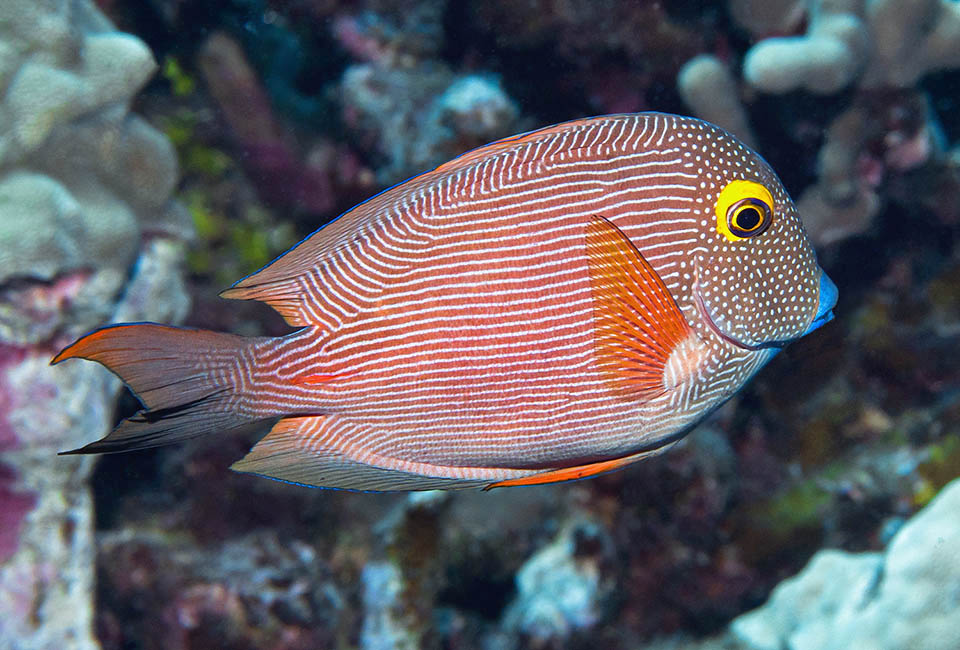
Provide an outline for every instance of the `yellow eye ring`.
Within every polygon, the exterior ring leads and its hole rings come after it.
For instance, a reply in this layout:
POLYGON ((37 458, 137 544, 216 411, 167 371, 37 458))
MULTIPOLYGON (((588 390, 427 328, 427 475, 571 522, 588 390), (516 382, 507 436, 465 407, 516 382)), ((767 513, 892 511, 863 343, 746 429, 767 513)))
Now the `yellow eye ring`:
POLYGON ((730 206, 727 212, 727 224, 731 233, 742 238, 752 237, 761 234, 770 224, 772 216, 768 205, 755 198, 744 198, 730 206))
POLYGON ((716 204, 717 228, 719 233, 731 241, 737 241, 762 234, 772 224, 773 214, 773 196, 762 184, 750 181, 737 180, 729 183, 719 195, 716 204))

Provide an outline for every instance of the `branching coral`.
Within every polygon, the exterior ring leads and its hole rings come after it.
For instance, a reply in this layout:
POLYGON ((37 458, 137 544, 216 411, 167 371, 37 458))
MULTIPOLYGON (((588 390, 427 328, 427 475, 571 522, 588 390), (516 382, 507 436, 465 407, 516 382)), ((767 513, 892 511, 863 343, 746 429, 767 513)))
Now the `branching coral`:
MULTIPOLYGON (((730 14, 758 40, 743 59, 742 78, 749 89, 770 94, 804 91, 816 94, 850 93, 849 105, 827 126, 825 141, 817 159, 817 181, 798 198, 801 211, 816 244, 836 242, 869 229, 884 200, 878 188, 885 178, 923 167, 933 176, 942 176, 942 168, 950 165, 934 114, 914 86, 927 73, 960 66, 960 4, 951 0, 815 0, 762 3, 751 0, 730 0, 730 14), (805 24, 803 34, 789 34, 805 24)), ((749 138, 739 89, 721 61, 701 56, 688 62, 677 81, 686 103, 699 115, 749 138)))

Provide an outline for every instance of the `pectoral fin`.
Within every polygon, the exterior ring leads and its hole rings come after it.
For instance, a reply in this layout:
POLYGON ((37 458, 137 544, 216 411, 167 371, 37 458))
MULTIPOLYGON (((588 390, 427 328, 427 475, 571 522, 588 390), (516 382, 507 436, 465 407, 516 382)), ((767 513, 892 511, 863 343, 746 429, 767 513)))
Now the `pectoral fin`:
POLYGON ((665 392, 664 375, 671 353, 693 332, 666 285, 654 269, 621 230, 604 217, 594 216, 586 227, 585 237, 594 307, 594 346, 596 363, 609 385, 625 396, 635 399, 649 399, 665 392))

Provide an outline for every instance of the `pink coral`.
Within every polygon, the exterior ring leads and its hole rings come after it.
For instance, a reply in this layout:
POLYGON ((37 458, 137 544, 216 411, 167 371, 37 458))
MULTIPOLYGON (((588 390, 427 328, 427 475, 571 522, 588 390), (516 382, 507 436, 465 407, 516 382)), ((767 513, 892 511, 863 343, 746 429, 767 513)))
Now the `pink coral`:
POLYGON ((295 147, 275 116, 267 93, 235 40, 221 32, 211 34, 204 45, 199 63, 209 88, 236 141, 240 159, 261 196, 268 202, 285 207, 293 207, 311 213, 322 213, 333 210, 335 202, 331 168, 312 164, 295 147))
POLYGON ((36 503, 36 497, 30 494, 17 491, 12 487, 16 482, 17 476, 13 469, 0 463, 0 564, 5 562, 16 553, 20 542, 20 532, 25 518, 32 510, 36 503))

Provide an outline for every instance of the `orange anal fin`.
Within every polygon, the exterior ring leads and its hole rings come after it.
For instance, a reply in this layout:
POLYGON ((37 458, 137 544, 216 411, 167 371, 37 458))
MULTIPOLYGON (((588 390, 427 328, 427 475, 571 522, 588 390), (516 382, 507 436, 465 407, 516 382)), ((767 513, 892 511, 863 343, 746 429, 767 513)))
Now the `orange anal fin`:
POLYGON ((672 352, 693 332, 669 290, 656 271, 621 230, 604 217, 594 216, 584 230, 594 308, 594 347, 596 363, 610 386, 630 398, 649 399, 665 392, 664 373, 672 352))
POLYGON ((555 469, 533 474, 529 476, 500 481, 487 485, 483 490, 489 490, 494 488, 535 485, 562 482, 582 479, 617 470, 647 457, 659 454, 671 445, 668 445, 618 458, 576 466, 555 469))
MULTIPOLYGON (((279 420, 265 437, 257 443, 245 457, 232 465, 232 469, 301 485, 363 491, 401 491, 475 488, 483 486, 483 479, 465 479, 443 473, 451 468, 433 467, 439 472, 432 474, 421 474, 404 467, 395 460, 370 454, 360 457, 350 438, 358 429, 355 424, 343 422, 337 416, 292 416, 279 420)), ((364 430, 365 435, 376 435, 376 431, 364 430)))

